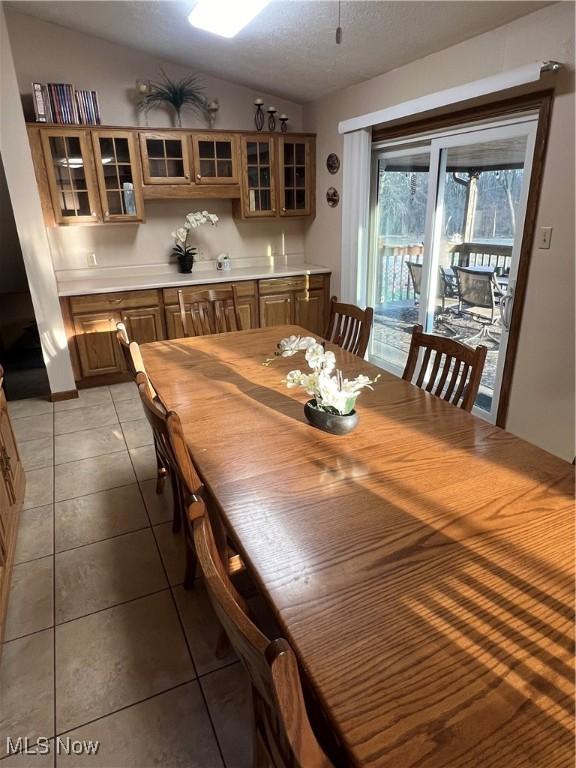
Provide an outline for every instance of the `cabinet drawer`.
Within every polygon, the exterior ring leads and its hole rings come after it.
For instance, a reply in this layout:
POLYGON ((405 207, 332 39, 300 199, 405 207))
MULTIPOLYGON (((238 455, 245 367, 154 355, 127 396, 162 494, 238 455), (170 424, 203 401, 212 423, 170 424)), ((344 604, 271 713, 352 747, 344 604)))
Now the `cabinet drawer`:
POLYGON ((176 288, 171 288, 163 289, 164 302, 166 306, 178 304, 178 290, 182 290, 183 294, 184 300, 189 302, 193 301, 194 296, 202 292, 209 290, 215 290, 224 288, 228 288, 233 284, 237 286, 237 293, 239 298, 256 296, 256 281, 243 281, 238 283, 225 283, 203 284, 188 286, 184 286, 180 289, 176 288))
POLYGON ((159 303, 158 291, 154 290, 148 290, 146 291, 136 291, 76 296, 70 298, 70 303, 72 314, 77 314, 87 312, 113 310, 157 306, 159 303))
POLYGON ((304 275, 291 277, 264 279, 259 281, 259 295, 276 294, 289 291, 303 291, 324 287, 324 275, 320 274, 318 275, 304 275))

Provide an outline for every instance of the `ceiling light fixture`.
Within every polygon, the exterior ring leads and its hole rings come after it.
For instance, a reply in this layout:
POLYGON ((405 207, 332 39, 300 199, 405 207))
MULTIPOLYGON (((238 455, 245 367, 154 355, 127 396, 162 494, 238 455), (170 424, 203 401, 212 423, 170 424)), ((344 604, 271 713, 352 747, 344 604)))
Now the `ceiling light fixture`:
POLYGON ((271 0, 199 0, 188 17, 190 24, 200 29, 231 39, 265 8, 271 0))

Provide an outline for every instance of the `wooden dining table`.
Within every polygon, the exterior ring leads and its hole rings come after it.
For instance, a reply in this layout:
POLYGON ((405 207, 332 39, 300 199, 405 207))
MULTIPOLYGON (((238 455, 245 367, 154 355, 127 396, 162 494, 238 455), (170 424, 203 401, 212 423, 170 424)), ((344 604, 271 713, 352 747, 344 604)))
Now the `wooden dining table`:
POLYGON ((141 351, 150 379, 165 405, 179 413, 193 461, 217 504, 232 539, 295 652, 303 672, 340 744, 342 765, 406 768, 564 768, 573 765, 573 596, 574 502, 572 465, 329 344, 346 376, 382 374, 373 391, 365 390, 358 401, 359 426, 346 437, 327 434, 307 424, 302 407, 308 396, 301 390, 287 389, 282 380, 291 368, 307 369, 303 354, 262 365, 283 336, 309 333, 293 325, 145 344, 141 351))

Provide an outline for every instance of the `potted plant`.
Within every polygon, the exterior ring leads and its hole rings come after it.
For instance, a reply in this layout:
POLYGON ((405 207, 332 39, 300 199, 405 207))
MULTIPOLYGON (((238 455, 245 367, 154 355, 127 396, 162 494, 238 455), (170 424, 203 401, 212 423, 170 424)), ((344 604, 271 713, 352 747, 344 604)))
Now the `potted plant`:
POLYGON ((203 89, 197 76, 192 74, 179 80, 172 80, 161 68, 161 81, 149 83, 140 103, 141 108, 147 111, 152 108, 168 105, 174 110, 176 127, 182 127, 182 110, 188 108, 208 121, 210 112, 206 98, 201 92, 203 89))
POLYGON ((202 212, 190 212, 185 218, 184 225, 171 234, 175 242, 173 249, 172 255, 177 257, 179 265, 179 269, 181 273, 190 273, 193 267, 198 248, 188 245, 188 237, 191 229, 195 229, 203 224, 209 223, 213 226, 217 224, 218 220, 218 216, 207 211, 202 212))
MULTIPOLYGON (((306 402, 304 408, 305 416, 312 425, 322 430, 333 434, 342 435, 349 433, 357 426, 358 418, 355 408, 357 398, 365 387, 372 389, 372 385, 378 380, 379 375, 373 380, 362 374, 351 380, 345 378, 341 370, 336 369, 336 358, 334 352, 325 350, 324 346, 311 337, 290 336, 279 343, 277 355, 288 357, 299 351, 303 351, 311 372, 306 374, 297 369, 289 372, 284 380, 288 388, 302 387, 313 398, 306 402)), ((273 357, 264 362, 269 365, 273 357)))

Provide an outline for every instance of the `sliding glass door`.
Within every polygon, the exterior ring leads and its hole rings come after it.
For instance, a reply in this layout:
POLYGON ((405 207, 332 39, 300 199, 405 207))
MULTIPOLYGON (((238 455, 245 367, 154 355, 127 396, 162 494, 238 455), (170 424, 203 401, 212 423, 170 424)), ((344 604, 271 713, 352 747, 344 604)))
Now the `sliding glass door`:
POLYGON ((372 231, 368 297, 375 309, 375 323, 371 346, 371 359, 398 375, 404 368, 413 325, 419 321, 427 331, 473 345, 484 344, 489 351, 474 412, 495 422, 521 243, 536 128, 535 119, 477 130, 465 130, 419 142, 419 146, 379 150, 374 157, 372 231))

